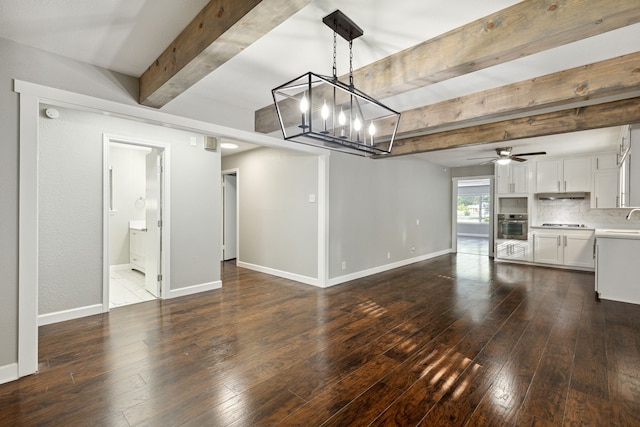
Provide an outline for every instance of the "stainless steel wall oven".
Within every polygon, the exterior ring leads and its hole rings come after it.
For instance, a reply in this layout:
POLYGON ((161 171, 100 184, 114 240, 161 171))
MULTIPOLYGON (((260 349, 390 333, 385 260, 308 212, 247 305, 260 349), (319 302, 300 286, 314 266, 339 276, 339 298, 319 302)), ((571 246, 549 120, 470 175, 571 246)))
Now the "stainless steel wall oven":
POLYGON ((497 214, 497 239, 528 240, 528 218, 527 214, 497 214))

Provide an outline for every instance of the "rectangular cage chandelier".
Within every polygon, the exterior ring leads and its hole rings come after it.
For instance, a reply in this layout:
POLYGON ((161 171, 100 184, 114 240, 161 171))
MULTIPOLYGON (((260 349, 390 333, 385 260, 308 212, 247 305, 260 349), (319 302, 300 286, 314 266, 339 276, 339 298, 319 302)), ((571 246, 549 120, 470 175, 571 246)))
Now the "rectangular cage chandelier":
POLYGON ((363 31, 340 11, 337 10, 324 18, 323 22, 333 30, 333 76, 327 76, 308 72, 272 90, 273 98, 284 139, 300 143, 363 156, 383 155, 390 153, 397 131, 401 113, 395 111, 355 88, 353 80, 352 45, 354 39, 363 35, 363 31), (350 60, 349 84, 338 81, 336 66, 336 38, 337 34, 349 42, 350 60))

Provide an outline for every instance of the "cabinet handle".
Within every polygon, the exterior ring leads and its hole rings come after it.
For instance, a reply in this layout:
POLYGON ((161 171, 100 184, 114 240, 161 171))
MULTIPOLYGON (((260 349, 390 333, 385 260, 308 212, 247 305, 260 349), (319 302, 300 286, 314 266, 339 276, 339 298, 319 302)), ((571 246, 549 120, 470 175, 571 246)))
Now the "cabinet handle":
POLYGON ((557 237, 557 246, 561 246, 561 237, 559 234, 557 237))
POLYGON ((564 245, 566 248, 567 244, 567 237, 565 234, 564 239, 564 245))
POLYGON ((596 157, 596 170, 599 170, 599 159, 600 158, 596 157))
POLYGON ((558 191, 561 191, 561 183, 559 180, 557 183, 557 187, 558 191))
POLYGON ((567 189, 567 183, 568 182, 564 181, 564 190, 566 193, 567 189))

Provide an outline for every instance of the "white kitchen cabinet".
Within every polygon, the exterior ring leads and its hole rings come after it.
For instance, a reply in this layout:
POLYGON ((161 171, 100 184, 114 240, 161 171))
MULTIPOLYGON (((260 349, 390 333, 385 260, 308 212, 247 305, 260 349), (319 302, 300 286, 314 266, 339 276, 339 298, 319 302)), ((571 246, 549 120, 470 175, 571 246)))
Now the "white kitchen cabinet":
POLYGON ((498 259, 510 260, 525 261, 530 261, 530 257, 529 242, 526 240, 510 240, 496 239, 496 246, 495 257, 498 259))
POLYGON ((617 169, 607 169, 609 170, 596 171, 594 178, 594 191, 591 200, 591 208, 614 208, 618 207, 618 184, 619 174, 617 169))
POLYGON ((618 166, 617 162, 618 156, 616 152, 606 153, 596 154, 594 157, 594 171, 596 172, 600 171, 613 170, 618 170, 618 166))
POLYGON ((640 304, 640 265, 638 261, 640 253, 640 239, 609 238, 598 236, 596 242, 596 293, 603 299, 640 304))
POLYGON ((563 259, 564 265, 589 268, 594 268, 594 241, 593 232, 575 232, 577 233, 565 234, 564 237, 564 248, 563 259))
POLYGON ((541 193, 570 192, 591 192, 591 157, 576 157, 570 158, 550 160, 539 160, 536 165, 536 192, 541 193))
POLYGON ((528 188, 529 171, 527 163, 518 163, 513 161, 506 165, 496 164, 496 192, 499 194, 528 194, 528 188))
POLYGON ((559 265, 589 268, 594 268, 593 251, 593 245, 594 239, 592 231, 582 230, 569 230, 565 231, 557 230, 545 230, 533 232, 533 242, 534 262, 545 264, 559 265))
POLYGON ((548 264, 562 264, 562 255, 561 236, 559 233, 545 232, 533 232, 534 250, 534 262, 548 264))
POLYGON ((139 271, 145 274, 145 266, 146 260, 145 256, 146 248, 146 231, 133 229, 130 229, 130 262, 131 268, 139 271))

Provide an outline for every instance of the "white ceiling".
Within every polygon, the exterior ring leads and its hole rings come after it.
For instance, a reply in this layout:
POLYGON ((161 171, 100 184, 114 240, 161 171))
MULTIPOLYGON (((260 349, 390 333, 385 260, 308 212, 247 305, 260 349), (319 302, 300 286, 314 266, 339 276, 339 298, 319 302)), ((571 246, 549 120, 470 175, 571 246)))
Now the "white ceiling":
MULTIPOLYGON (((181 105, 188 104, 191 97, 195 102, 203 97, 225 102, 251 112, 271 103, 271 89, 308 71, 331 75, 332 47, 332 32, 320 20, 338 7, 364 30, 364 35, 354 41, 354 68, 360 67, 514 4, 517 0, 478 1, 474 0, 407 0, 392 2, 380 0, 311 0, 309 5, 188 90, 179 97, 181 105)), ((0 37, 133 76, 139 77, 209 0, 0 0, 0 37)), ((582 65, 637 51, 640 38, 640 23, 625 28, 456 78, 384 100, 385 104, 400 111, 582 65)), ((553 137, 511 142, 515 152, 544 150, 551 154, 564 154, 583 150, 590 145, 565 135, 553 137)), ((450 167, 480 163, 465 159, 493 154, 493 148, 504 144, 491 144, 422 154, 418 156, 450 167)), ((348 53, 346 42, 339 38, 338 49, 338 74, 345 74, 348 70, 348 53)), ((596 137, 583 137, 581 141, 588 139, 598 146, 596 137)))

